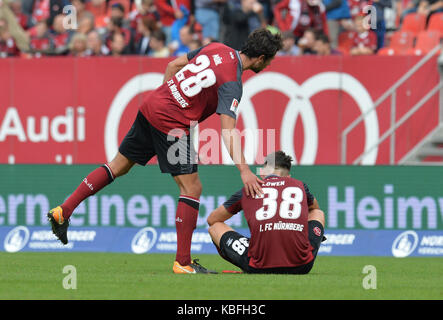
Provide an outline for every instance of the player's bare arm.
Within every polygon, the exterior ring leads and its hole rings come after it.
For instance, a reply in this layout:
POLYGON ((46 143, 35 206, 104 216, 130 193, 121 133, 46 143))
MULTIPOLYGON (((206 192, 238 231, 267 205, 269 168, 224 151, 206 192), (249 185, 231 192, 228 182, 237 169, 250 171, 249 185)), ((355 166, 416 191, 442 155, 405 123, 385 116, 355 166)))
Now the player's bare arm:
POLYGON ((207 222, 209 226, 211 226, 218 222, 223 222, 229 219, 233 216, 232 214, 228 212, 224 205, 221 205, 213 211, 212 212, 207 219, 207 222))
POLYGON ((253 174, 249 167, 246 163, 243 153, 241 149, 241 141, 240 136, 237 130, 235 129, 236 121, 235 119, 227 115, 221 114, 220 116, 223 142, 227 148, 232 160, 240 172, 241 178, 244 184, 245 188, 246 195, 254 197, 256 195, 261 195, 262 193, 261 185, 260 185, 263 181, 253 174))
POLYGON ((170 79, 179 71, 185 66, 189 63, 188 59, 186 54, 179 57, 168 63, 164 76, 163 83, 164 83, 170 79))
POLYGON ((320 208, 318 202, 316 198, 314 198, 312 204, 307 208, 309 209, 308 216, 308 221, 316 220, 317 221, 321 223, 324 228, 325 224, 325 217, 324 213, 320 208))
POLYGON ((218 248, 220 245, 220 240, 223 234, 229 231, 233 231, 234 230, 224 223, 224 222, 229 219, 233 216, 224 206, 225 205, 221 205, 213 211, 207 219, 207 224, 208 222, 209 227, 208 231, 213 241, 218 248))

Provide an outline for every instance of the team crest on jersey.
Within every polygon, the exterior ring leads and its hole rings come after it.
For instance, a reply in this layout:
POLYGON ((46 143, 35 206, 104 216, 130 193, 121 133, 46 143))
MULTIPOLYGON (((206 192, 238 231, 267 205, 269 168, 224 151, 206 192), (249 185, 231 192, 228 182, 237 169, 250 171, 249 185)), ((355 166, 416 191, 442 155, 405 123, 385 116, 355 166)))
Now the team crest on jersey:
POLYGON ((231 111, 236 112, 239 104, 238 100, 234 98, 231 105, 230 110, 231 111))
POLYGON ((321 229, 318 227, 314 227, 313 230, 316 236, 321 236, 321 229))

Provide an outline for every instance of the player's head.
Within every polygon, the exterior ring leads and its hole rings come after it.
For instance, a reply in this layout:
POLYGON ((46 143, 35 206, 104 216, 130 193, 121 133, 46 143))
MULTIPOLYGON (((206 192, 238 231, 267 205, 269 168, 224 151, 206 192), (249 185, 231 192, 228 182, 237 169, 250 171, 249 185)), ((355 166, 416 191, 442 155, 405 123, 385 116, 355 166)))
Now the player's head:
POLYGON ((260 175, 263 177, 273 174, 284 177, 285 176, 290 176, 290 172, 292 160, 292 157, 286 154, 282 151, 277 151, 268 155, 265 159, 263 168, 261 170, 260 175))
POLYGON ((252 32, 248 37, 246 42, 240 51, 242 53, 252 60, 252 65, 248 68, 257 73, 261 71, 267 67, 275 56, 278 51, 282 49, 282 39, 279 33, 275 34, 271 33, 268 29, 264 28, 259 28, 252 32))

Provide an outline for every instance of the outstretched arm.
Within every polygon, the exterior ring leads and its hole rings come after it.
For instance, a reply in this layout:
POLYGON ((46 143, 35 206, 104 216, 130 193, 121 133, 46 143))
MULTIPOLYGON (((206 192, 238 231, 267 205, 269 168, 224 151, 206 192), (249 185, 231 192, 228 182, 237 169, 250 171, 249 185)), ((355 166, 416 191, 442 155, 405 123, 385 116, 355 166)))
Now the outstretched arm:
POLYGON ((237 129, 235 129, 236 121, 235 119, 225 114, 220 114, 221 122, 221 128, 223 141, 228 150, 232 160, 240 172, 241 178, 244 184, 245 188, 245 192, 247 196, 253 196, 262 194, 262 190, 260 184, 264 182, 258 178, 255 174, 253 174, 246 162, 243 153, 241 149, 241 142, 240 135, 237 129))

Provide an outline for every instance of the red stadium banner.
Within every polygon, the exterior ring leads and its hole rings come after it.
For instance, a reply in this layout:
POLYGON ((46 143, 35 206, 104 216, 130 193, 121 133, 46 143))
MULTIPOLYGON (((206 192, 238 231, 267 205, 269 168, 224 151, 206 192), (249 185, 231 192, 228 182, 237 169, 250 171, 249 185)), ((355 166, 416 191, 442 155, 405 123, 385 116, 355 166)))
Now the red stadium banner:
MULTIPOLYGON (((141 57, 61 58, 0 59, 0 163, 47 163, 98 164, 111 160, 134 119, 144 94, 160 85, 169 59, 153 59, 141 57)), ((411 68, 421 58, 412 56, 325 57, 306 56, 302 57, 277 57, 265 71, 256 74, 247 70, 243 75, 243 96, 239 106, 238 129, 254 129, 255 137, 243 141, 248 162, 259 162, 275 139, 275 148, 291 153, 300 164, 339 164, 341 153, 341 133, 351 122, 371 107, 375 101, 411 68)), ((435 95, 395 133, 395 161, 397 162, 432 130, 438 124, 438 95, 435 95)), ((379 138, 391 126, 391 101, 389 97, 348 135, 347 162, 350 163, 379 138)), ((433 58, 397 90, 395 119, 399 119, 439 82, 436 58, 433 58)), ((198 126, 199 144, 204 163, 229 163, 218 138, 212 134, 220 130, 219 117, 215 114, 198 126)), ((390 142, 388 139, 362 160, 366 164, 389 164, 390 142)))

